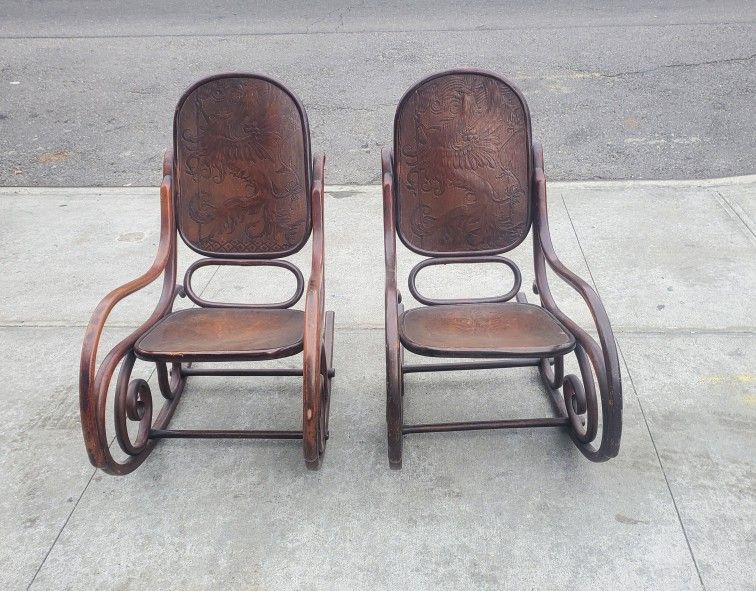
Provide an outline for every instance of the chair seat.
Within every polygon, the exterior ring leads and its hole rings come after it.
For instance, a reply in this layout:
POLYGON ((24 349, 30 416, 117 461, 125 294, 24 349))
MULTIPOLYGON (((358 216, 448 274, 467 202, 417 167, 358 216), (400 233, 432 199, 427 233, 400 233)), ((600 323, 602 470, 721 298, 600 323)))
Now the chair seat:
POLYGON ((575 339, 563 325, 550 313, 539 306, 522 303, 507 302, 488 304, 463 304, 443 305, 415 308, 403 312, 399 319, 400 342, 409 350, 422 355, 440 357, 550 357, 570 352, 575 346, 575 339))
POLYGON ((217 361, 273 359, 295 354, 303 350, 304 313, 300 310, 284 309, 193 308, 175 312, 162 319, 135 343, 135 354, 141 359, 163 361, 217 361))

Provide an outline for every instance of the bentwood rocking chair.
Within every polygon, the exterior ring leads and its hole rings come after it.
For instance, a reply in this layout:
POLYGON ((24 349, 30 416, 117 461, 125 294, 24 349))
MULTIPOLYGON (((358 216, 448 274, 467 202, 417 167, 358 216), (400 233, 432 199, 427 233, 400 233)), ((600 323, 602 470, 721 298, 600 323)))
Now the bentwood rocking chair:
POLYGON ((395 113, 394 150, 384 149, 382 156, 386 279, 385 292, 388 457, 391 467, 401 468, 403 435, 411 433, 530 427, 566 427, 578 448, 591 461, 604 461, 618 454, 621 434, 622 406, 620 371, 615 341, 604 307, 595 291, 557 259, 549 234, 542 146, 532 143, 529 110, 521 92, 507 80, 484 71, 458 70, 437 74, 419 82, 404 95, 395 113), (517 367, 536 366, 557 410, 556 417, 413 425, 403 424, 404 375, 408 373, 517 367), (430 265, 481 262, 505 263, 514 273, 514 287, 500 297, 448 300, 431 299, 418 292, 415 281, 418 271, 430 265), (593 315, 599 343, 562 312, 552 296, 546 273, 546 264, 581 296, 593 315), (534 292, 540 296, 540 306, 527 303, 518 266, 500 254, 516 248, 527 236, 532 225, 535 279, 534 292), (429 257, 415 266, 409 276, 409 290, 423 306, 404 310, 396 282, 396 235, 411 251, 429 257), (404 348, 416 354, 434 357, 486 359, 477 361, 405 365, 404 348), (575 353, 581 376, 564 375, 564 356, 575 353), (594 374, 600 399, 601 433, 599 438, 599 409, 594 374))
POLYGON ((317 469, 326 445, 331 384, 334 314, 324 310, 324 258, 323 213, 324 155, 311 158, 309 128, 304 107, 283 85, 260 75, 230 74, 207 78, 193 85, 180 99, 174 117, 173 151, 166 152, 161 189, 161 232, 157 257, 147 273, 108 294, 95 309, 84 339, 80 371, 80 405, 84 440, 92 463, 110 474, 126 474, 141 464, 161 437, 303 439, 306 467, 317 469), (303 376, 303 422, 301 431, 223 431, 167 429, 189 376, 303 376), (297 279, 296 293, 287 301, 271 304, 230 304, 205 301, 192 289, 192 273, 207 265, 272 266, 288 269, 297 279), (100 337, 110 312, 117 303, 163 275, 163 291, 155 310, 138 329, 117 344, 95 370, 100 337), (303 369, 190 368, 193 362, 255 361, 282 358, 303 352, 303 369), (127 458, 118 462, 111 453, 106 432, 106 401, 112 376, 120 363, 114 397, 116 439, 127 458), (155 363, 159 388, 165 401, 159 413, 153 413, 153 397, 147 381, 130 377, 136 358, 155 363), (290 308, 301 298, 305 286, 302 271, 289 261, 279 259, 302 250, 312 233, 312 267, 303 311, 290 308), (177 233, 190 248, 204 256, 189 266, 182 284, 177 284, 177 233), (175 297, 188 297, 197 307, 172 312, 175 297), (129 435, 128 422, 134 424, 135 438, 129 435))

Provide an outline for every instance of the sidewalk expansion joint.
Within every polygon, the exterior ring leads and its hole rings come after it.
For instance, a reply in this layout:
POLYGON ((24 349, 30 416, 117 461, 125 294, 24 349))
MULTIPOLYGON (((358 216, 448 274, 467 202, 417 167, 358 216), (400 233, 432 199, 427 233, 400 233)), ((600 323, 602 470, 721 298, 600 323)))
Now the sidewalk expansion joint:
POLYGON ((54 540, 34 574, 26 589, 29 591, 41 570, 59 539, 73 514, 95 476, 98 470, 95 467, 87 482, 70 511, 54 540))
POLYGON ((752 244, 756 246, 756 232, 754 228, 754 223, 738 204, 734 203, 722 194, 718 189, 713 192, 720 198, 718 200, 730 217, 737 222, 739 222, 745 227, 747 236, 752 244))
MULTIPOLYGON (((663 477, 688 549, 691 558, 700 582, 702 589, 706 590, 700 570, 694 554, 675 498, 668 478, 665 470, 649 424, 625 357, 618 341, 616 345, 629 378, 631 387, 635 396, 634 397, 637 402, 657 459, 658 464, 663 477)), ((583 249, 576 229, 564 198, 562 196, 562 201, 575 236, 577 242, 597 294, 601 297, 583 249)))
POLYGON ((648 434, 671 500, 682 532, 702 589, 706 591, 706 587, 703 580, 700 569, 691 545, 681 514, 659 452, 644 409, 633 379, 630 369, 624 354, 618 342, 617 347, 626 371, 630 381, 630 385, 632 389, 639 407, 648 434))

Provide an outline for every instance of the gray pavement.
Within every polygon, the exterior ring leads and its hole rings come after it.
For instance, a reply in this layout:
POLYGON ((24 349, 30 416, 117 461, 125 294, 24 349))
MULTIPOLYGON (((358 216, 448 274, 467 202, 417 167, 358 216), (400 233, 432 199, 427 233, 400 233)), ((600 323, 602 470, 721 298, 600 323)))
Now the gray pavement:
MULTIPOLYGON (((756 377, 754 282, 756 176, 712 181, 551 183, 550 208, 555 246, 566 263, 594 284, 606 305, 621 349, 626 421, 620 455, 606 464, 589 464, 559 429, 408 436, 403 471, 388 470, 385 448, 380 193, 377 187, 330 186, 326 201, 328 306, 336 312, 337 328, 331 438, 322 470, 306 472, 295 442, 171 441, 161 443, 142 468, 120 479, 93 470, 87 460, 78 423, 77 378, 80 339, 91 311, 105 291, 145 270, 154 255, 158 228, 157 189, 0 189, 0 215, 6 221, 0 239, 0 337, 4 362, 0 367, 0 419, 5 427, 0 459, 0 588, 6 589, 411 589, 674 589, 746 590, 754 584, 756 377)), ((534 371, 525 369, 412 376, 407 385, 407 413, 412 421, 537 415, 550 409, 534 371)), ((179 427, 293 428, 300 422, 300 384, 286 379, 198 378, 189 384, 173 424, 179 427)), ((262 287, 246 273, 223 269, 198 278, 196 288, 209 298, 274 297, 289 288, 262 287)), ((103 348, 143 320, 158 293, 152 288, 116 309, 103 348)), ((560 287, 555 294, 565 310, 589 326, 587 313, 574 294, 560 287)), ((523 265, 523 286, 533 281, 527 240, 512 256, 523 265)), ((466 280, 493 292, 499 279, 466 269, 466 280)), ((400 273, 403 277, 417 257, 400 252, 400 273)), ((136 368, 156 386, 147 365, 136 368)), ((194 256, 182 251, 183 266, 194 256)))
POLYGON ((522 88, 533 112, 534 135, 544 141, 551 178, 564 180, 706 178, 755 173, 756 152, 753 143, 755 4, 741 0, 693 0, 593 3, 527 1, 505 4, 483 0, 336 4, 327 0, 262 3, 228 2, 30 2, 6 0, 0 6, 0 186, 150 186, 159 183, 161 155, 170 140, 172 110, 182 91, 200 77, 221 71, 260 71, 283 81, 304 101, 310 117, 314 146, 329 155, 329 183, 368 184, 379 181, 379 148, 390 141, 393 112, 403 92, 419 78, 444 68, 480 66, 510 77, 522 88))

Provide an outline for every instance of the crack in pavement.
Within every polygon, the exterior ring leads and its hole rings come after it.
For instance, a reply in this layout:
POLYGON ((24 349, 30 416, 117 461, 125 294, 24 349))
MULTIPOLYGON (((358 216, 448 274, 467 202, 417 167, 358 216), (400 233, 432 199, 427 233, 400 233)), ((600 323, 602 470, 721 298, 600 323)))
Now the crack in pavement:
POLYGON ((583 74, 588 74, 596 77, 609 78, 619 78, 629 76, 641 75, 664 69, 677 68, 698 67, 708 65, 716 65, 728 63, 733 63, 746 62, 756 58, 756 54, 751 54, 750 56, 744 57, 727 58, 697 62, 665 64, 642 70, 629 71, 613 73, 597 72, 589 72, 574 70, 569 70, 576 73, 583 74))

